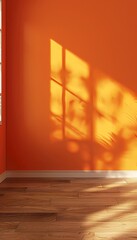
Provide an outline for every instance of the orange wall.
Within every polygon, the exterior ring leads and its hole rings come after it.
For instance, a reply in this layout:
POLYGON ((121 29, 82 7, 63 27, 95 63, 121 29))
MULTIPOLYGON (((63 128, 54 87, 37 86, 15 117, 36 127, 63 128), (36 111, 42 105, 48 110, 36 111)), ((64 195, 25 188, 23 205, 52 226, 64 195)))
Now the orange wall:
POLYGON ((5 4, 6 2, 3 0, 2 9, 3 14, 2 33, 2 43, 3 41, 2 50, 2 125, 0 125, 0 173, 4 172, 6 169, 6 82, 5 65, 5 41, 6 37, 5 30, 5 9, 6 11, 5 4))
POLYGON ((122 91, 132 92, 135 97, 137 93, 137 69, 136 65, 137 51, 137 33, 136 29, 137 21, 137 0, 129 0, 89 0, 85 1, 73 0, 40 0, 11 0, 7 2, 7 107, 7 168, 17 170, 58 170, 71 169, 75 170, 84 169, 137 169, 137 159, 134 150, 131 145, 136 142, 135 138, 127 148, 126 144, 127 128, 125 127, 124 132, 118 139, 116 145, 108 151, 106 146, 102 145, 94 139, 96 132, 95 127, 96 123, 95 96, 94 90, 101 77, 108 79, 113 79, 116 84, 120 84, 122 91), (90 122, 90 139, 74 139, 70 140, 58 139, 51 141, 51 130, 50 101, 51 97, 50 88, 50 38, 58 43, 65 49, 67 49, 88 65, 90 70, 87 87, 90 97, 87 110, 87 115, 90 122), (125 153, 128 148, 128 157, 125 153))

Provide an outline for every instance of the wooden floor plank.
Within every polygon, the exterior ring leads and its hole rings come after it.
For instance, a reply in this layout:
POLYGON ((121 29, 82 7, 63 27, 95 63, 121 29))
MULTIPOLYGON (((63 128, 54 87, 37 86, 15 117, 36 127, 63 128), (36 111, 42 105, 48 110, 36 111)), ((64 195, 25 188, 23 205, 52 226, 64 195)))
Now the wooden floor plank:
POLYGON ((18 240, 65 240, 63 239, 68 240, 82 240, 85 235, 84 235, 80 233, 73 233, 75 232, 69 233, 64 233, 64 232, 59 234, 57 233, 54 234, 50 233, 49 234, 43 233, 32 233, 34 232, 27 233, 23 233, 15 232, 17 233, 10 232, 12 233, 2 233, 0 237, 1 237, 0 239, 3 240, 11 239, 18 240))
POLYGON ((0 222, 40 222, 38 221, 43 222, 47 222, 56 221, 56 215, 58 214, 54 213, 27 213, 22 212, 18 213, 0 213, 0 222))
POLYGON ((37 179, 29 178, 10 179, 10 177, 0 184, 0 240, 50 240, 103 240, 130 240, 137 239, 137 179, 104 179, 106 178, 81 179, 69 178, 71 179, 35 178, 37 179))

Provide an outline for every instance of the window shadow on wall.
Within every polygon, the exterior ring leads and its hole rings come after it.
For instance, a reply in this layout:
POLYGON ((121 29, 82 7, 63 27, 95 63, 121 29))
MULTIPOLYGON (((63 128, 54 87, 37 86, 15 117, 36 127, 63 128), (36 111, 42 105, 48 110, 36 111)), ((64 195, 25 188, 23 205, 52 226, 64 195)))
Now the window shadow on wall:
POLYGON ((131 158, 134 166, 137 155, 136 150, 137 139, 136 141, 137 131, 137 103, 135 95, 125 87, 118 83, 110 77, 97 70, 91 68, 88 63, 71 52, 55 41, 51 39, 50 42, 50 65, 51 69, 50 84, 50 141, 54 143, 63 142, 66 151, 70 156, 74 156, 81 159, 85 170, 93 169, 102 170, 107 169, 105 170, 119 169, 124 164, 128 170, 129 167, 131 158))

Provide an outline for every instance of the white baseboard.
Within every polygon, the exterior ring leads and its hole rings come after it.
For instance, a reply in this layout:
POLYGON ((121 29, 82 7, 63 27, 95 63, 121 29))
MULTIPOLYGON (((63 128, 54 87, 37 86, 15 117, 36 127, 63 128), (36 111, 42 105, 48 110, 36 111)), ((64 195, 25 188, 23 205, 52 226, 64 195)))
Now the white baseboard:
POLYGON ((29 171, 6 171, 6 174, 2 177, 9 178, 26 178, 24 177, 33 178, 137 178, 137 171, 135 170, 94 170, 45 170, 33 171, 27 170, 29 171))
POLYGON ((0 183, 6 179, 7 177, 7 175, 6 170, 4 173, 0 174, 0 183))

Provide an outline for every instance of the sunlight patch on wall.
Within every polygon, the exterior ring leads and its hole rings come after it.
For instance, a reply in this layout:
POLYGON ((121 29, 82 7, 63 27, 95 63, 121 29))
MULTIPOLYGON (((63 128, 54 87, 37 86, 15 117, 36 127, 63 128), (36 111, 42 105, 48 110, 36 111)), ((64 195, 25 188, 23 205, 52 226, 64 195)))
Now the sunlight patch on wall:
POLYGON ((53 130, 52 128, 53 132, 52 138, 53 137, 57 139, 62 139, 62 125, 61 127, 62 119, 62 107, 60 103, 61 103, 62 99, 62 87, 55 82, 51 80, 51 86, 50 84, 51 90, 51 100, 50 98, 52 105, 51 103, 50 109, 52 114, 51 115, 51 119, 54 123, 53 130))
POLYGON ((137 154, 135 150, 135 146, 137 143, 137 102, 136 98, 133 93, 129 92, 126 88, 122 86, 110 78, 97 73, 95 76, 96 85, 95 89, 96 95, 95 106, 94 139, 96 143, 96 152, 95 159, 98 169, 113 169, 114 165, 121 161, 121 163, 125 165, 130 166, 130 159, 134 160, 134 162, 136 157, 137 159, 137 154))
POLYGON ((56 42, 52 40, 50 42, 50 63, 51 73, 51 77, 53 77, 56 81, 61 82, 62 82, 61 75, 60 77, 61 73, 60 75, 62 68, 62 49, 61 45, 60 45, 56 42))
POLYGON ((51 39, 50 45, 51 51, 50 60, 51 70, 50 93, 50 101, 51 123, 51 140, 75 139, 79 140, 86 139, 90 139, 90 128, 88 122, 88 114, 87 110, 90 97, 87 85, 88 85, 89 77, 90 72, 88 64, 81 59, 77 56, 61 46, 61 45, 52 40, 51 39))
POLYGON ((90 74, 90 69, 88 64, 76 55, 52 39, 50 42, 50 63, 51 67, 50 92, 50 123, 51 121, 50 137, 51 141, 66 140, 66 149, 69 153, 76 154, 78 158, 82 159, 83 163, 83 169, 87 170, 89 169, 108 170, 119 169, 122 165, 126 169, 137 168, 137 153, 136 149, 137 143, 137 103, 136 96, 128 89, 110 77, 98 71, 92 70, 92 80, 90 74))
POLYGON ((66 82, 66 88, 67 88, 75 94, 82 100, 86 102, 89 101, 89 94, 87 86, 89 77, 89 67, 87 63, 78 57, 74 54, 67 50, 66 51, 66 64, 65 64, 68 74, 68 76, 66 82))

